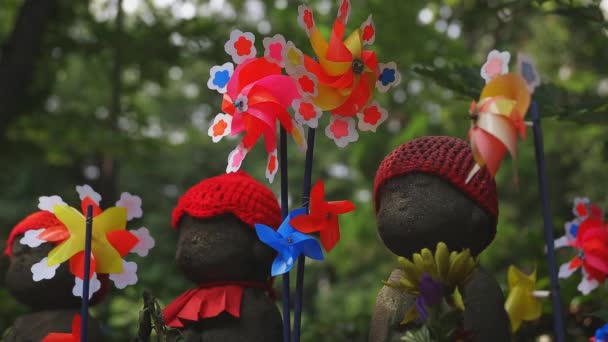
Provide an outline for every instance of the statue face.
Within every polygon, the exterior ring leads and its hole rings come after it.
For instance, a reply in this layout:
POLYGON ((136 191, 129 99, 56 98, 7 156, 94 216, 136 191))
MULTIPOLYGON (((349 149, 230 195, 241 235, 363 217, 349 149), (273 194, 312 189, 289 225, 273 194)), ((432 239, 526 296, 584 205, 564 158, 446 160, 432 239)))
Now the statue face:
POLYGON ((377 223, 380 236, 387 247, 394 253, 401 256, 408 257, 424 248, 434 249, 437 243, 441 241, 445 242, 450 250, 461 250, 468 247, 474 255, 479 254, 491 240, 492 218, 487 214, 461 191, 439 177, 422 173, 413 173, 407 175, 393 178, 387 181, 381 188, 378 195, 379 207, 377 215, 377 223))
POLYGON ((230 213, 210 218, 200 219, 184 215, 179 224, 179 238, 177 246, 176 257, 177 266, 187 278, 197 283, 237 280, 251 280, 264 281, 269 277, 272 262, 275 254, 273 250, 258 240, 255 230, 230 213))

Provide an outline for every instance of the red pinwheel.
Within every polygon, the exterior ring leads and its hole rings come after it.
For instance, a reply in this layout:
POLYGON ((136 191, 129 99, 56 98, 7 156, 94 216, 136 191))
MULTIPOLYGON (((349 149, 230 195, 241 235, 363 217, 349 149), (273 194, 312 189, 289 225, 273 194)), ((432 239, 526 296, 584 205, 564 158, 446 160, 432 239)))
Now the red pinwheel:
POLYGON ((352 211, 356 208, 353 203, 347 200, 326 202, 324 198, 325 194, 323 181, 319 180, 313 187, 310 194, 310 201, 309 214, 295 217, 290 222, 291 225, 302 233, 320 232, 320 239, 324 248, 328 253, 340 239, 339 222, 338 215, 347 213, 352 211))
POLYGON ((81 338, 81 318, 79 314, 76 314, 72 322, 72 333, 49 333, 41 342, 79 342, 81 338))

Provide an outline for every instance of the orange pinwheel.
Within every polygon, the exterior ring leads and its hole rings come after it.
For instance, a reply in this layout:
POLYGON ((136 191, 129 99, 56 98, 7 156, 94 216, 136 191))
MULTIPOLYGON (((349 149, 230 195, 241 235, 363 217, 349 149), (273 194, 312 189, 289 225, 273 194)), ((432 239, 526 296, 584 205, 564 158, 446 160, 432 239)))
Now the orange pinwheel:
POLYGON ((306 234, 314 232, 320 232, 320 239, 324 248, 328 253, 340 239, 339 222, 338 215, 353 211, 355 208, 354 204, 348 200, 325 202, 325 194, 323 181, 319 180, 312 188, 310 194, 310 201, 309 214, 294 217, 290 222, 292 226, 301 232, 306 234))
MULTIPOLYGON (((318 82, 318 91, 312 101, 323 111, 330 111, 334 114, 346 117, 353 117, 364 108, 369 101, 380 74, 380 70, 375 52, 363 49, 364 44, 373 44, 375 36, 375 30, 370 16, 362 26, 354 31, 344 40, 346 25, 350 11, 350 1, 342 0, 339 7, 338 17, 334 24, 329 42, 324 38, 315 24, 312 12, 307 6, 301 5, 299 9, 299 23, 306 30, 317 59, 304 55, 303 62, 305 70, 315 76, 318 82)), ((294 74, 298 75, 298 69, 294 68, 294 74)))
POLYGON ((508 150, 516 163, 517 155, 518 132, 521 138, 525 140, 526 126, 523 120, 527 112, 530 101, 530 94, 525 81, 519 74, 511 73, 495 77, 483 89, 478 103, 472 102, 470 113, 472 126, 468 133, 475 160, 477 164, 471 171, 468 177, 467 182, 477 173, 481 167, 486 166, 491 175, 495 175, 508 150))

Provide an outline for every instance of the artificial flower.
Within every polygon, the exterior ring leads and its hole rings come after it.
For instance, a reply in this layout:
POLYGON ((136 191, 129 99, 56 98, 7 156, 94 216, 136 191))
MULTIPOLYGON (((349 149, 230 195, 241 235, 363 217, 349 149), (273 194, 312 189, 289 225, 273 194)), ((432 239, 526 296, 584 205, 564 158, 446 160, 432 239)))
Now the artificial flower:
POLYGON ((606 324, 600 328, 597 329, 594 336, 590 338, 590 342, 608 342, 608 324, 606 324))
POLYGON ((481 76, 487 83, 501 75, 507 74, 509 70, 510 52, 501 52, 497 50, 492 50, 488 55, 486 61, 481 69, 481 76))

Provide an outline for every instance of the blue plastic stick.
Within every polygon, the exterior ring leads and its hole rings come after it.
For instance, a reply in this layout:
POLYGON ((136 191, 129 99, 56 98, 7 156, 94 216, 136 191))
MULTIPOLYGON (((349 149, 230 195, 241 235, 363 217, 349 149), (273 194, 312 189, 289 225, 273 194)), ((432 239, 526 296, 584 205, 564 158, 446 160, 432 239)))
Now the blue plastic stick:
MULTIPOLYGON (((288 179, 287 156, 287 142, 285 129, 281 126, 280 133, 280 153, 279 160, 281 179, 281 207, 283 220, 288 214, 288 179)), ((283 313, 283 342, 289 342, 291 338, 291 326, 290 295, 290 276, 288 271, 282 275, 282 291, 283 313)))
POLYGON ((88 317, 89 295, 89 290, 90 278, 89 278, 91 258, 91 245, 93 221, 93 206, 88 204, 87 209, 85 239, 85 247, 84 254, 85 252, 84 275, 82 293, 81 320, 81 342, 87 342, 87 325, 88 317))
POLYGON ((539 188, 542 200, 544 227, 544 235, 547 248, 547 255, 548 267, 550 275, 553 317, 555 338, 556 342, 565 342, 563 318, 559 290, 557 261, 555 257, 554 248, 553 224, 549 199, 547 182, 545 169, 544 148, 541 126, 541 122, 538 109, 537 102, 531 101, 530 110, 533 122, 533 127, 536 159, 539 188))
MULTIPOLYGON (((296 291, 294 317, 293 342, 299 342, 300 340, 301 317, 303 297, 303 288, 305 264, 305 256, 300 256, 298 260, 297 276, 296 281, 296 291)), ((308 209, 310 198, 311 180, 315 138, 315 128, 308 128, 308 137, 305 164, 303 192, 303 207, 308 209)))

